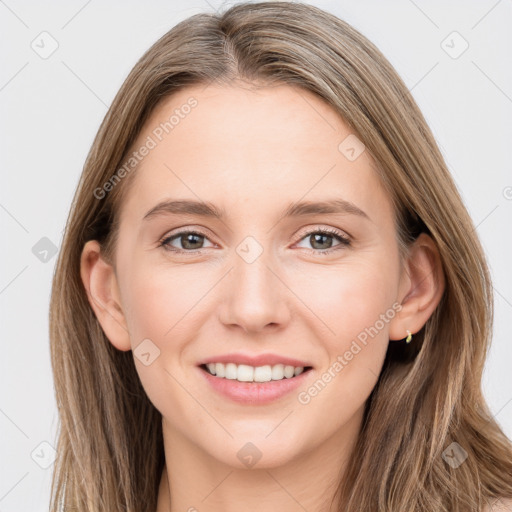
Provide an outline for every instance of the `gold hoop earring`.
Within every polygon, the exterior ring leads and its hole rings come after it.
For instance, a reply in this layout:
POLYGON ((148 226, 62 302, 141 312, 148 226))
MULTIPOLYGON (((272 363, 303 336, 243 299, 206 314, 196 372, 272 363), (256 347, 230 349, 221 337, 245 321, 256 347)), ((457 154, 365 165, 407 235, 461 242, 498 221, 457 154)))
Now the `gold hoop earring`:
POLYGON ((406 340, 405 338, 406 343, 410 343, 412 339, 412 335, 410 331, 408 330, 406 331, 408 335, 407 334, 406 340))

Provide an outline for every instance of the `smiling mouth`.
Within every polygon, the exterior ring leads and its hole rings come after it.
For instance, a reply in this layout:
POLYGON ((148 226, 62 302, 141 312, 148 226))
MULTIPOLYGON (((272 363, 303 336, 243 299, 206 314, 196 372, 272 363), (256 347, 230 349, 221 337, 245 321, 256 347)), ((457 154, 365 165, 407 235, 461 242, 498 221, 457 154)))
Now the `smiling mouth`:
POLYGON ((239 382, 262 383, 274 381, 289 380, 301 374, 311 370, 312 366, 298 367, 280 364, 255 367, 242 364, 238 365, 234 363, 210 363, 200 365, 200 368, 211 375, 221 379, 235 380, 239 382))

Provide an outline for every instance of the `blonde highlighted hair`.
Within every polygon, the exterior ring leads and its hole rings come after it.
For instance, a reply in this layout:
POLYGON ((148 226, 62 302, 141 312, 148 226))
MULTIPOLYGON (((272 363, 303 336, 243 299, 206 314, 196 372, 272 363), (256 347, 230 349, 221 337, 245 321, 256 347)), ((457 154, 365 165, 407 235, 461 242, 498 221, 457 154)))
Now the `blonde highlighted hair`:
POLYGON ((162 99, 192 84, 227 83, 239 78, 257 83, 294 85, 317 95, 333 108, 365 144, 392 199, 395 211, 397 236, 402 256, 421 231, 429 234, 437 244, 447 285, 440 303, 411 345, 390 343, 381 375, 367 402, 363 424, 346 474, 338 486, 339 511, 432 512, 481 511, 497 497, 512 497, 512 446, 490 412, 481 390, 481 380, 492 332, 492 287, 485 257, 474 227, 426 121, 400 77, 379 50, 351 25, 316 7, 295 2, 264 2, 237 4, 220 14, 197 14, 179 23, 162 37, 142 56, 122 85, 100 127, 87 158, 71 208, 53 281, 50 311, 51 357, 60 425, 52 487, 51 511, 101 512, 122 511, 131 512, 154 511, 164 461, 161 416, 146 396, 135 368, 132 353, 117 351, 106 337, 91 308, 80 275, 80 254, 87 240, 97 239, 108 257, 115 252, 119 210, 134 174, 120 181, 104 198, 98 199, 93 192, 109 180, 121 166, 144 123, 162 99), (456 469, 447 464, 441 454, 455 442, 467 452, 467 459, 456 469))

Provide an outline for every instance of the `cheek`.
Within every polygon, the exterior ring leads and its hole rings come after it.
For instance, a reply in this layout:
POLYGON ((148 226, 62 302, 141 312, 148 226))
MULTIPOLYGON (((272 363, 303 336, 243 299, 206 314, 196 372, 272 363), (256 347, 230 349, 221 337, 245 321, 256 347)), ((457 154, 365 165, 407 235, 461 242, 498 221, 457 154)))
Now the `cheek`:
MULTIPOLYGON (((385 283, 380 274, 370 275, 366 274, 367 281, 356 273, 352 273, 349 277, 334 282, 330 280, 329 285, 324 292, 332 299, 335 295, 340 299, 334 303, 331 299, 323 304, 323 310, 318 315, 335 332, 323 337, 324 349, 327 355, 325 365, 318 369, 316 379, 310 386, 300 390, 297 399, 308 418, 315 418, 314 423, 315 433, 320 438, 330 436, 357 415, 362 413, 364 405, 375 386, 379 376, 388 346, 387 325, 380 315, 385 315, 390 309, 386 295, 378 291, 376 287, 384 289, 385 283)), ((317 303, 323 302, 322 294, 316 294, 317 303)), ((390 312, 386 318, 391 319, 390 312)))
POLYGON ((395 302, 398 274, 394 260, 375 256, 346 262, 343 267, 334 268, 320 280, 309 277, 302 292, 308 291, 308 305, 329 329, 328 334, 323 337, 327 358, 326 365, 320 369, 314 385, 301 391, 299 402, 309 409, 312 416, 320 418, 318 426, 326 436, 334 428, 348 420, 366 401, 378 379, 388 346, 388 326, 396 313, 395 302))
MULTIPOLYGON (((395 268, 387 262, 375 257, 373 260, 369 258, 365 260, 361 258, 357 261, 348 261, 342 265, 330 268, 319 268, 314 271, 304 272, 294 278, 294 291, 304 302, 314 315, 314 319, 325 331, 325 340, 332 344, 332 349, 341 350, 344 344, 348 343, 366 328, 373 326, 379 319, 381 315, 391 308, 396 295, 398 275, 395 268)), ((379 321, 379 330, 385 330, 379 321)))
POLYGON ((200 276, 193 272, 187 272, 182 269, 171 269, 161 265, 135 264, 130 262, 129 272, 125 272, 124 286, 122 291, 123 297, 123 305, 133 346, 145 338, 151 338, 158 345, 165 345, 169 339, 176 338, 176 334, 187 321, 186 314, 201 297, 198 283, 202 282, 200 276))
POLYGON ((180 363, 192 333, 187 330, 194 313, 193 305, 197 303, 204 291, 200 294, 198 288, 191 285, 189 273, 187 280, 183 272, 171 271, 155 267, 139 267, 138 271, 131 271, 124 287, 125 299, 122 304, 125 308, 136 369, 143 387, 148 397, 155 407, 165 416, 172 414, 178 417, 187 417, 187 409, 193 405, 188 394, 180 384, 186 381, 188 376, 182 373, 180 363))

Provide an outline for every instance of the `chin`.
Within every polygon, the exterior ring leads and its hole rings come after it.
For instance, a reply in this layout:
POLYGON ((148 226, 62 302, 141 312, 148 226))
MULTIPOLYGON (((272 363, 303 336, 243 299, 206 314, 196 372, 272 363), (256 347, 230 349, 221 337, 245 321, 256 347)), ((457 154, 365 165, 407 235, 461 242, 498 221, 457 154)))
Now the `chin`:
MULTIPOLYGON (((219 449, 208 450, 212 456, 227 465, 237 469, 271 469, 286 465, 291 463, 302 454, 297 450, 298 444, 287 432, 277 435, 277 432, 273 432, 268 438, 264 438, 267 434, 236 436, 235 439, 231 439, 219 449)), ((268 432, 272 432, 273 426, 268 432)))

